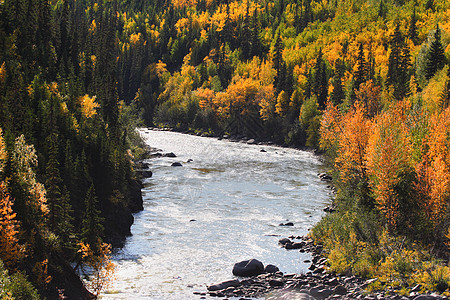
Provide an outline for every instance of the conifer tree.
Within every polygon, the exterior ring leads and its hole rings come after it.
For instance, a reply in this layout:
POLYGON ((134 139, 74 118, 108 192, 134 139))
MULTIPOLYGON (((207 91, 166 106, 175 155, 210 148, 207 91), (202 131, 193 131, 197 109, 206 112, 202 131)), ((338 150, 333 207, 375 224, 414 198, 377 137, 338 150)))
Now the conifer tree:
POLYGON ((325 109, 328 95, 328 81, 327 74, 326 65, 323 59, 322 49, 320 49, 316 59, 316 63, 314 69, 315 69, 314 86, 314 92, 317 96, 317 100, 319 107, 321 110, 325 109))
POLYGON ((47 192, 47 202, 49 209, 49 226, 52 231, 56 230, 59 224, 58 219, 60 218, 61 210, 60 204, 61 196, 60 185, 62 181, 60 175, 58 157, 58 144, 57 142, 58 136, 55 132, 47 138, 47 143, 49 148, 48 152, 49 158, 46 167, 46 178, 45 185, 47 192))
POLYGON ((436 30, 434 35, 434 39, 431 44, 427 57, 426 74, 426 78, 429 79, 433 77, 438 70, 442 69, 445 63, 445 56, 443 46, 441 40, 441 35, 439 25, 437 25, 436 30))
POLYGON ((342 85, 342 80, 344 68, 343 62, 339 59, 337 60, 333 79, 333 91, 331 95, 331 101, 332 101, 334 105, 338 105, 342 103, 342 101, 345 97, 345 96, 342 85))
POLYGON ((259 27, 257 10, 255 9, 254 13, 253 14, 251 25, 251 38, 250 53, 250 57, 259 56, 260 56, 262 48, 262 47, 259 35, 260 31, 259 27))
POLYGON ((384 0, 380 0, 380 3, 378 11, 378 16, 384 19, 384 17, 385 19, 387 14, 386 10, 386 6, 384 2, 382 1, 384 0))
POLYGON ((247 10, 242 23, 242 28, 240 32, 240 39, 239 37, 240 43, 241 53, 243 60, 246 60, 250 58, 251 48, 250 35, 251 37, 249 14, 248 7, 247 5, 247 10))
POLYGON ((408 36, 410 40, 415 44, 413 45, 417 45, 418 41, 418 33, 417 24, 416 10, 414 6, 413 14, 411 16, 410 22, 408 30, 408 36))
POLYGON ((387 77, 387 84, 393 86, 395 99, 400 100, 407 96, 409 92, 409 76, 410 58, 409 49, 406 44, 403 36, 401 32, 398 24, 397 24, 394 32, 391 37, 391 52, 389 56, 388 70, 387 77))
POLYGON ((82 241, 88 244, 92 247, 96 247, 102 239, 104 229, 103 224, 103 219, 100 215, 101 213, 98 207, 98 200, 95 191, 94 185, 92 183, 85 197, 85 202, 84 200, 85 208, 82 222, 81 235, 82 241))
POLYGON ((441 95, 441 99, 440 104, 441 108, 444 109, 448 108, 450 105, 450 68, 449 66, 447 73, 447 80, 443 91, 441 95))
POLYGON ((359 45, 359 49, 357 58, 356 62, 357 68, 354 75, 355 79, 355 89, 359 89, 360 84, 366 81, 367 73, 367 69, 364 52, 363 45, 361 42, 359 45))

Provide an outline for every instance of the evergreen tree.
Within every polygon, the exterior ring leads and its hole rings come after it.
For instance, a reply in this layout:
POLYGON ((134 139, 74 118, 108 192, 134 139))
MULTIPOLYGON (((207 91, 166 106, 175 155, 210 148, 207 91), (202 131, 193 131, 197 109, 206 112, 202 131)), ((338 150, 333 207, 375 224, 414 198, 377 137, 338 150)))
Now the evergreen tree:
POLYGON ((431 44, 427 57, 426 74, 426 78, 429 79, 433 77, 438 70, 442 69, 445 63, 445 56, 443 46, 441 42, 441 35, 439 25, 437 25, 436 30, 434 35, 434 39, 431 44))
POLYGON ((342 85, 342 78, 344 74, 344 65, 343 63, 339 58, 336 63, 336 66, 333 78, 333 91, 331 95, 331 100, 333 104, 338 105, 342 103, 342 101, 345 97, 345 96, 342 85))
POLYGON ((251 25, 252 30, 251 31, 251 38, 250 53, 250 57, 259 56, 261 55, 262 48, 261 41, 259 35, 260 31, 259 27, 257 10, 255 9, 252 20, 251 25))
POLYGON ((416 11, 415 6, 411 17, 409 26, 408 31, 408 36, 411 41, 416 45, 418 44, 418 35, 417 22, 416 11))
POLYGON ((283 46, 281 38, 281 34, 279 34, 276 40, 276 42, 274 48, 274 53, 273 60, 274 68, 276 72, 275 83, 273 84, 277 87, 277 91, 280 92, 280 87, 281 89, 284 80, 285 64, 282 55, 283 50, 283 46))
POLYGON ((100 216, 101 212, 98 207, 98 200, 95 191, 94 185, 92 184, 89 189, 85 197, 85 202, 84 200, 85 208, 82 222, 81 235, 82 241, 91 245, 91 247, 95 247, 101 241, 103 234, 104 229, 103 224, 103 218, 100 216))
POLYGON ((250 58, 251 48, 251 42, 249 37, 251 36, 249 15, 248 8, 247 6, 247 10, 242 23, 242 28, 240 32, 240 39, 239 37, 240 43, 241 53, 243 60, 247 60, 250 58))
POLYGON ((448 108, 450 105, 450 68, 449 66, 447 73, 447 80, 443 91, 441 95, 441 99, 440 104, 441 108, 444 109, 448 108))
POLYGON ((314 85, 314 92, 317 96, 317 100, 319 107, 321 110, 325 109, 328 95, 328 81, 327 74, 326 65, 323 59, 322 49, 320 49, 316 59, 315 70, 314 85))
POLYGON ((385 18, 386 18, 387 13, 387 9, 385 3, 384 4, 383 0, 380 0, 380 3, 378 11, 378 16, 384 19, 385 18))
POLYGON ((409 49, 406 44, 403 36, 400 31, 399 24, 397 24, 394 32, 391 37, 391 52, 389 56, 388 70, 387 79, 387 84, 393 86, 394 92, 394 99, 401 100, 409 94, 409 68, 411 64, 410 59, 409 49))
POLYGON ((365 82, 367 78, 367 69, 364 52, 363 45, 361 42, 359 45, 359 49, 357 58, 356 63, 357 67, 354 75, 355 81, 355 89, 358 89, 361 83, 365 82))
POLYGON ((58 157, 58 142, 57 144, 58 136, 55 132, 47 138, 48 149, 49 147, 48 154, 49 158, 46 167, 46 179, 45 184, 47 192, 47 201, 49 208, 49 226, 52 231, 56 231, 60 222, 58 220, 61 216, 61 205, 60 207, 61 194, 60 187, 62 180, 60 175, 58 157))

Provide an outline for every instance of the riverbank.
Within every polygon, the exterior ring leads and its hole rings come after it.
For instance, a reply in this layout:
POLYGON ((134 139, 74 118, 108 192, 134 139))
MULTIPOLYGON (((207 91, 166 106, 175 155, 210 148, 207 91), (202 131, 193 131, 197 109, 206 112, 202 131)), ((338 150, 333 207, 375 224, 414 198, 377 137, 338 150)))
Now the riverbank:
POLYGON ((401 287, 382 290, 369 291, 370 287, 377 285, 382 286, 383 282, 377 278, 371 279, 364 279, 359 276, 339 274, 327 271, 329 265, 327 259, 322 256, 323 246, 315 244, 311 238, 303 236, 293 236, 279 240, 279 245, 291 251, 307 252, 312 255, 311 264, 306 273, 302 274, 284 274, 279 271, 271 273, 263 273, 259 275, 246 278, 236 279, 209 286, 205 292, 193 292, 201 298, 206 300, 206 296, 225 298, 239 297, 239 299, 255 298, 274 299, 318 300, 345 299, 354 299, 377 300, 381 299, 404 300, 433 300, 448 299, 434 292, 421 293, 422 286, 416 285, 409 287, 411 291, 408 296, 401 294, 401 287), (285 247, 290 244, 295 247, 285 247))

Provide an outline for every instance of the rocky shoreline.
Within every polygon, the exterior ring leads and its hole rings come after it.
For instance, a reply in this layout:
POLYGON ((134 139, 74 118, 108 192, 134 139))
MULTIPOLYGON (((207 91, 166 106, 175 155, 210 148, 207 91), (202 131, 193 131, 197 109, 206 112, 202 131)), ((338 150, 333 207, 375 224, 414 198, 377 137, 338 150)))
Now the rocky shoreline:
POLYGON ((311 253, 312 257, 311 264, 307 273, 303 274, 284 274, 277 269, 271 269, 274 271, 264 271, 260 274, 248 277, 242 277, 206 287, 208 291, 202 292, 193 292, 202 299, 206 299, 207 296, 213 297, 241 299, 265 298, 272 299, 308 300, 337 299, 354 299, 377 300, 383 299, 402 300, 419 300, 448 299, 435 293, 423 294, 419 293, 422 287, 418 285, 409 288, 412 290, 409 296, 402 296, 398 294, 400 287, 397 290, 393 289, 378 291, 370 293, 365 290, 370 284, 375 283, 379 279, 373 279, 365 280, 356 276, 339 275, 331 272, 327 272, 327 261, 321 254, 323 250, 321 245, 315 245, 311 238, 302 236, 292 237, 280 239, 279 244, 286 249, 299 249, 300 252, 306 252, 311 253))

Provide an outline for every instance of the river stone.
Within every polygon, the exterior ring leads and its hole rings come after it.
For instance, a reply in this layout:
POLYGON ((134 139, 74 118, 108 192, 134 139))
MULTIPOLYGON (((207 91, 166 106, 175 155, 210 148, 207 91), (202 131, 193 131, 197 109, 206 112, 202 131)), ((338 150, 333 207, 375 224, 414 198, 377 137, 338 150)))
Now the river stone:
POLYGON ((283 284, 285 283, 281 280, 276 279, 272 279, 269 281, 269 285, 273 287, 277 287, 285 285, 283 284))
POLYGON ((326 298, 333 294, 333 290, 326 288, 322 287, 324 286, 318 286, 320 287, 315 287, 311 288, 309 292, 313 297, 322 299, 325 298, 326 298))
POLYGON ((257 142, 253 139, 249 139, 247 142, 247 144, 254 144, 257 142))
POLYGON ((289 243, 285 245, 285 248, 288 249, 300 249, 304 246, 303 245, 302 243, 289 243))
POLYGON ((271 264, 268 264, 264 269, 264 273, 275 273, 279 271, 279 268, 271 264))
POLYGON ((173 167, 180 167, 183 165, 179 162, 175 162, 170 165, 173 167))
POLYGON ((249 259, 251 260, 247 260, 239 262, 235 264, 232 271, 233 275, 238 276, 245 277, 249 277, 262 274, 264 271, 264 265, 259 260, 253 259, 249 259))
POLYGON ((339 285, 335 287, 334 290, 334 294, 341 295, 345 295, 347 293, 347 289, 342 285, 339 285))
POLYGON ((240 281, 238 280, 230 280, 218 284, 212 285, 207 287, 208 291, 215 291, 222 290, 226 289, 230 287, 239 287, 240 285, 240 281))
POLYGON ((289 243, 293 243, 292 242, 290 239, 286 238, 283 238, 279 240, 278 243, 282 245, 285 245, 289 243))
POLYGON ((177 156, 172 152, 168 153, 167 153, 163 156, 167 157, 174 158, 177 156))

